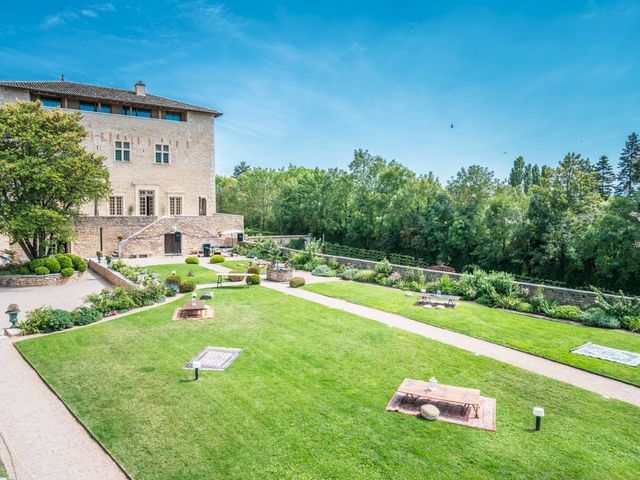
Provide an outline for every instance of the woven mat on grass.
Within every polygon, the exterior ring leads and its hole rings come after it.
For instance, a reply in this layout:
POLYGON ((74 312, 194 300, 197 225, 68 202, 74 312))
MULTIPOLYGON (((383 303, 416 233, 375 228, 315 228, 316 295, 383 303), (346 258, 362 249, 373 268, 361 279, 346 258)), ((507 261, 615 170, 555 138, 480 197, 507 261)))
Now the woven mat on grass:
POLYGON ((475 418, 475 411, 470 407, 464 416, 461 413, 462 409, 461 405, 429 400, 421 399, 415 401, 409 398, 403 393, 396 392, 387 405, 386 410, 419 416, 421 406, 427 403, 435 405, 440 411, 440 415, 438 420, 486 430, 496 431, 496 399, 488 397, 480 397, 480 405, 478 415, 479 418, 475 418))

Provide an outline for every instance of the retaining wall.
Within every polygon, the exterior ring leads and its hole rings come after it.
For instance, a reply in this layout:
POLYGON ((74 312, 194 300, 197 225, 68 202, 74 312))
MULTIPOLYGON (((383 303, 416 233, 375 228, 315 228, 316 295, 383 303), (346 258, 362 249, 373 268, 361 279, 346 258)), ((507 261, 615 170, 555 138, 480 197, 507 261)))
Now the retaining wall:
MULTIPOLYGON (((576 305, 582 307, 589 307, 595 305, 596 293, 589 291, 559 287, 536 284, 521 282, 515 282, 532 295, 541 288, 546 299, 552 300, 560 304, 576 305)), ((392 264, 393 271, 398 273, 404 275, 410 271, 417 271, 422 273, 427 281, 434 281, 446 275, 457 281, 462 275, 458 273, 450 273, 407 266, 392 264)), ((371 269, 380 262, 331 255, 321 254, 317 255, 326 259, 334 259, 337 263, 346 265, 361 269, 371 269)), ((299 251, 283 247, 282 250, 285 255, 290 255, 299 251)), ((605 294, 604 297, 610 299, 620 298, 615 295, 605 294)))
POLYGON ((122 287, 126 290, 130 290, 138 288, 138 285, 114 270, 110 269, 103 265, 98 263, 92 259, 88 259, 88 267, 97 274, 116 287, 122 287))
POLYGON ((0 288, 11 288, 34 287, 64 285, 79 282, 83 277, 83 273, 76 271, 72 277, 64 277, 60 274, 36 275, 0 275, 0 288))
POLYGON ((271 240, 280 245, 287 245, 290 241, 300 239, 304 239, 309 244, 313 239, 310 233, 305 235, 279 235, 261 236, 263 235, 255 236, 245 236, 246 241, 250 242, 254 242, 264 240, 271 240))

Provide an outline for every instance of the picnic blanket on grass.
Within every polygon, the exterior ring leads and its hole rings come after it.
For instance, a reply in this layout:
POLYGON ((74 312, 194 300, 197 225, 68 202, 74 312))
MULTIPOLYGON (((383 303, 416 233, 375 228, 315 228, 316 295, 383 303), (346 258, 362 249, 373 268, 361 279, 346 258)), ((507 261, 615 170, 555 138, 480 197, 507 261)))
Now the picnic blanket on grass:
POLYGON ((595 344, 589 342, 571 351, 574 353, 610 361, 635 367, 640 365, 640 354, 632 352, 616 349, 595 344))

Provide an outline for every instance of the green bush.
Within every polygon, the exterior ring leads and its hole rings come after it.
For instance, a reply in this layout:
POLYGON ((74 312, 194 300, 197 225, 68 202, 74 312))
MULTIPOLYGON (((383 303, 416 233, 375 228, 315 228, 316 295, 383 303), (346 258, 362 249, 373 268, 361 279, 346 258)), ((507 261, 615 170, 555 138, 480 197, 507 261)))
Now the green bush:
POLYGON ((98 309, 89 307, 80 307, 71 312, 71 319, 74 325, 86 325, 97 322, 103 318, 102 313, 98 309))
POLYGON ((50 273, 49 269, 47 267, 41 266, 39 267, 37 267, 34 272, 37 275, 46 275, 50 273))
POLYGON ((309 262, 310 258, 305 252, 297 252, 292 255, 289 259, 290 264, 297 269, 303 269, 304 265, 305 265, 309 262))
POLYGON ((218 263, 222 263, 225 261, 225 257, 222 255, 212 255, 209 260, 209 263, 214 264, 218 263))
POLYGON ((614 317, 608 315, 606 311, 599 307, 594 307, 583 312, 580 316, 580 320, 584 325, 588 326, 604 328, 620 328, 620 322, 614 317))
POLYGON ((36 269, 45 266, 44 261, 46 259, 39 258, 41 259, 35 259, 28 262, 28 265, 31 271, 35 273, 36 269))
POLYGON ((165 284, 164 289, 164 295, 167 297, 173 297, 177 295, 179 291, 179 287, 178 284, 168 283, 170 284, 165 284))
POLYGON ((354 279, 355 281, 366 282, 375 282, 377 275, 375 271, 371 270, 358 270, 356 274, 354 275, 354 279))
POLYGON ((74 275, 75 271, 73 268, 69 267, 67 268, 63 268, 60 273, 64 277, 70 277, 74 275))
POLYGON ((304 238, 297 238, 299 239, 294 239, 290 241, 287 245, 287 249, 288 248, 296 250, 303 250, 305 247, 306 242, 304 238))
POLYGON ((252 265, 247 268, 247 273, 252 274, 260 274, 261 270, 259 266, 255 265, 252 265))
POLYGON ((323 265, 318 266, 311 271, 312 275, 317 276, 327 277, 331 277, 336 276, 336 272, 328 265, 323 265))
POLYGON ((40 308, 35 308, 27 312, 24 320, 18 323, 18 326, 25 335, 43 332, 44 330, 44 325, 49 323, 53 309, 46 307, 38 307, 40 308))
POLYGON ((294 277, 290 280, 289 285, 292 288, 297 288, 305 285, 306 283, 304 278, 300 277, 294 277))
POLYGON ((244 280, 246 277, 238 275, 229 274, 227 277, 227 279, 231 282, 238 282, 244 280))
POLYGON ((620 322, 622 328, 629 330, 633 332, 640 332, 640 316, 624 316, 620 322))
POLYGON ((117 287, 115 290, 105 289, 102 292, 93 294, 87 296, 86 299, 92 306, 104 314, 115 311, 127 311, 137 306, 127 292, 121 287, 117 287))
POLYGON ((182 281, 182 279, 179 275, 175 274, 171 274, 166 278, 165 283, 168 284, 172 284, 177 285, 179 286, 182 281))
POLYGON ((44 261, 44 266, 52 273, 58 273, 62 270, 60 264, 56 258, 52 257, 49 258, 45 258, 44 261))
POLYGON ((82 260, 79 261, 81 262, 75 263, 74 261, 74 265, 79 272, 84 272, 87 270, 88 266, 86 262, 82 260))
POLYGON ((194 291, 196 288, 196 282, 192 280, 183 280, 179 285, 179 291, 182 293, 186 293, 194 291))
POLYGON ((79 271, 84 271, 84 270, 80 270, 80 266, 84 264, 85 265, 85 271, 86 269, 86 263, 80 256, 73 254, 66 254, 71 260, 75 269, 79 271))
POLYGON ((29 268, 25 266, 21 266, 17 268, 17 273, 21 275, 27 275, 31 274, 31 272, 29 268))
POLYGON ((66 254, 59 254, 55 255, 55 257, 58 261, 62 270, 68 268, 73 268, 73 262, 70 256, 66 254))
POLYGON ((133 289, 127 293, 135 305, 137 307, 148 306, 163 300, 165 293, 165 286, 157 282, 150 283, 143 288, 133 289))
POLYGON ((196 257, 195 257, 189 256, 191 257, 186 257, 185 262, 188 264, 199 264, 199 259, 196 257))
POLYGON ((554 306, 551 310, 551 314, 552 318, 563 319, 570 320, 579 321, 581 317, 582 311, 579 307, 570 305, 560 305, 554 306))
POLYGON ((385 276, 385 277, 390 275, 391 274, 393 270, 389 261, 385 258, 384 258, 381 262, 375 265, 374 270, 376 273, 385 276))
POLYGON ((57 331, 69 328, 73 326, 73 321, 72 321, 70 312, 63 310, 59 309, 55 309, 51 311, 49 319, 43 323, 42 327, 42 331, 45 332, 57 331))
POLYGON ((261 279, 259 275, 255 274, 251 275, 246 277, 246 281, 247 285, 258 285, 261 283, 261 279))
POLYGON ((342 272, 342 273, 341 277, 345 280, 353 280, 355 276, 358 271, 356 268, 348 267, 342 272))

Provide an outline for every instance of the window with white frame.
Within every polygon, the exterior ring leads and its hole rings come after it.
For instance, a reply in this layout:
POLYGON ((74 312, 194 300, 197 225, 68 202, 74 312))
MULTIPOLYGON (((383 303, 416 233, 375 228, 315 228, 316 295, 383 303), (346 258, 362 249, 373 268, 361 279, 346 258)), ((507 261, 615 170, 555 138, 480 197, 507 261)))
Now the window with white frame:
POLYGON ((170 164, 170 149, 169 145, 163 144, 155 144, 155 164, 170 164))
POLYGON ((178 216, 182 215, 182 198, 180 197, 169 197, 169 207, 170 215, 174 216, 178 216))
POLYGON ((123 196, 109 196, 109 214, 112 216, 123 215, 123 196))
POLYGON ((124 141, 115 141, 115 161, 121 161, 130 162, 130 142, 124 141))

